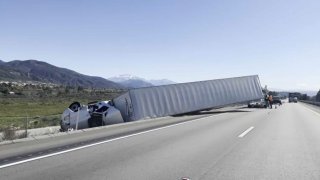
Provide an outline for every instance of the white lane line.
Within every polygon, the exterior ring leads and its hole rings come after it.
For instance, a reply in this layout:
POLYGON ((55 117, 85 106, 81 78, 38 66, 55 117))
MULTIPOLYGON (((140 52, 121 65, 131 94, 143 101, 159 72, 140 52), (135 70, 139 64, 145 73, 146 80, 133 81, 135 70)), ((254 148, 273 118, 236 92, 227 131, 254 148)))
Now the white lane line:
POLYGON ((306 107, 305 108, 316 115, 320 117, 320 116, 319 112, 317 112, 313 110, 306 107))
POLYGON ((13 166, 18 165, 29 162, 38 160, 55 156, 71 152, 87 148, 103 144, 115 141, 132 137, 148 133, 165 129, 182 125, 200 120, 207 119, 217 116, 221 115, 223 114, 217 114, 219 115, 214 115, 197 119, 192 120, 171 125, 158 128, 145 131, 133 134, 120 137, 100 142, 82 146, 75 148, 58 152, 45 155, 20 161, 7 164, 3 165, 0 166, 0 170, 1 169, 13 166))
POLYGON ((253 127, 251 127, 249 128, 237 137, 242 138, 246 135, 255 128, 253 127))

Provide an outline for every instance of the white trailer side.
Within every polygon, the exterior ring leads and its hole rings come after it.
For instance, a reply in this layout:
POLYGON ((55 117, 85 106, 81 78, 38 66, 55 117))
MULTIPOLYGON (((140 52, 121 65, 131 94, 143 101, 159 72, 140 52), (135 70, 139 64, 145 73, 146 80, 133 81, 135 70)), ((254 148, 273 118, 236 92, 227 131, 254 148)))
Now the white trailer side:
POLYGON ((113 98, 113 103, 116 108, 120 110, 122 116, 126 122, 130 121, 174 115, 218 107, 224 106, 232 104, 246 102, 263 98, 261 86, 258 75, 248 76, 232 78, 196 82, 176 84, 143 88, 129 90, 128 92, 114 99, 113 98))

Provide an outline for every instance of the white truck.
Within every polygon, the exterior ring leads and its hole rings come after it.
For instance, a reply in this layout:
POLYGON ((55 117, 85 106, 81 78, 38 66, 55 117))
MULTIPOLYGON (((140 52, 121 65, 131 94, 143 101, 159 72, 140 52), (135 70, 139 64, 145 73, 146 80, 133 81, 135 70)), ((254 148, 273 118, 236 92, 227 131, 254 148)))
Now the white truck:
POLYGON ((110 101, 104 101, 93 103, 89 103, 87 106, 81 105, 77 102, 73 103, 63 112, 61 122, 61 129, 65 131, 71 129, 81 129, 111 124, 120 123, 152 118, 168 116, 204 110, 213 108, 226 106, 231 104, 240 103, 246 103, 253 100, 258 100, 264 97, 262 91, 258 75, 248 76, 213 80, 185 83, 157 86, 144 88, 132 89, 116 98, 115 98, 110 101))

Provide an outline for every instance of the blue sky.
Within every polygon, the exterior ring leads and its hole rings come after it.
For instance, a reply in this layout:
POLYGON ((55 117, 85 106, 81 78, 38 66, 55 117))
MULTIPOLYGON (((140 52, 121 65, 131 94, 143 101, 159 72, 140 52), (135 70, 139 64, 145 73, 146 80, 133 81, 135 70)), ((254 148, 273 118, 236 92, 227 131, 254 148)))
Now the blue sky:
POLYGON ((270 88, 285 89, 318 90, 320 86, 320 10, 320 0, 270 0, 266 1, 252 0, 145 0, 43 0, 0 0, 0 57, 3 61, 34 59, 45 61, 57 66, 69 68, 84 74, 101 76, 106 78, 121 74, 131 74, 148 79, 159 79, 166 78, 178 82, 185 82, 255 74, 259 74, 262 85, 267 84, 270 88))

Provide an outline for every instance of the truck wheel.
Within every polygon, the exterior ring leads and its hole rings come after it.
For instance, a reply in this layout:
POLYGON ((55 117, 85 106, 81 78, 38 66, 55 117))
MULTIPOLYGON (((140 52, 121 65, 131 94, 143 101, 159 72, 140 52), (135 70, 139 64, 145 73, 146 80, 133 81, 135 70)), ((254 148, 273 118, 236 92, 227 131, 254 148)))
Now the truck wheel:
POLYGON ((78 102, 76 102, 72 103, 69 107, 69 109, 73 111, 73 112, 77 112, 78 110, 81 106, 82 105, 78 102))

